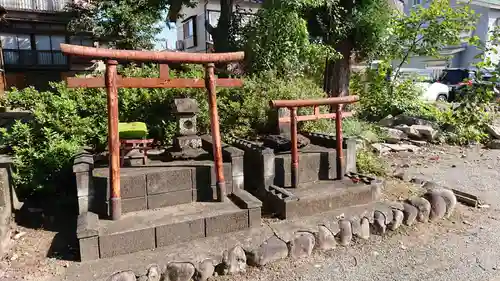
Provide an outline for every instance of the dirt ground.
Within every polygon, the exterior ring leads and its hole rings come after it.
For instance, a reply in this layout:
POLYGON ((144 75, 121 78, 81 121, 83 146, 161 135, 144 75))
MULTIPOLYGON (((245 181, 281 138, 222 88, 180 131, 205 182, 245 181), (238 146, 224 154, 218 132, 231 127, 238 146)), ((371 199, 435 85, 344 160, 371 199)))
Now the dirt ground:
MULTIPOLYGON (((262 269, 250 268, 248 274, 234 277, 219 277, 219 280, 332 280, 325 276, 338 275, 339 279, 360 280, 439 280, 442 279, 425 278, 426 274, 414 275, 406 279, 404 275, 396 279, 392 277, 384 279, 392 270, 376 270, 372 268, 364 269, 369 263, 376 263, 384 257, 402 255, 416 262, 405 264, 407 270, 423 268, 426 248, 421 249, 421 245, 433 245, 442 235, 452 235, 461 239, 470 235, 470 229, 480 221, 485 225, 494 221, 500 222, 499 203, 487 202, 491 208, 482 210, 460 206, 451 219, 434 224, 419 224, 410 228, 405 228, 382 237, 376 236, 367 241, 357 241, 353 247, 339 249, 326 253, 316 253, 312 257, 298 261, 283 260, 262 269), (411 248, 421 250, 411 255, 404 252, 411 248), (366 272, 370 272, 378 278, 369 279, 366 272), (387 243, 391 248, 381 247, 387 243), (360 276, 361 268, 365 274, 360 276)), ((66 268, 73 265, 78 255, 75 240, 72 234, 75 225, 68 225, 64 215, 56 212, 49 216, 36 209, 25 208, 18 221, 25 226, 13 225, 13 244, 11 250, 0 260, 0 280, 25 280, 48 281, 64 274, 66 268), (28 224, 23 222, 23 217, 35 217, 37 222, 28 224)), ((392 171, 404 171, 409 178, 417 176, 476 193, 484 198, 498 198, 500 191, 495 188, 500 179, 499 169, 500 152, 485 150, 478 147, 465 148, 446 146, 432 146, 413 153, 394 153, 384 156, 392 171)), ((384 193, 385 198, 395 199, 406 198, 417 191, 416 187, 391 178, 384 193)))

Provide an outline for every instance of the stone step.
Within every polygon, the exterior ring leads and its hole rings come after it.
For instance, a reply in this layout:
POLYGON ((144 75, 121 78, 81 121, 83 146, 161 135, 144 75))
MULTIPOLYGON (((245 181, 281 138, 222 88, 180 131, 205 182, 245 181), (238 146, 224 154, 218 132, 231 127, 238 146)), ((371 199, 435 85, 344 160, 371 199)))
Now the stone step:
POLYGON ((172 245, 152 250, 148 250, 106 259, 105 261, 99 260, 90 261, 70 266, 62 280, 67 281, 77 280, 86 281, 104 281, 109 280, 109 276, 115 272, 131 270, 138 275, 143 275, 150 264, 156 264, 163 269, 170 263, 177 262, 188 262, 196 266, 206 259, 213 260, 215 264, 221 263, 223 251, 228 250, 236 246, 240 246, 246 250, 256 249, 265 241, 276 234, 286 242, 290 241, 297 231, 307 231, 316 232, 319 225, 324 225, 332 229, 341 216, 347 219, 355 217, 372 216, 376 203, 338 209, 332 211, 291 220, 271 222, 267 225, 211 237, 200 238, 189 242, 172 245))
MULTIPOLYGON (((337 181, 318 181, 301 184, 297 189, 289 188, 282 188, 274 187, 275 192, 282 190, 292 195, 287 197, 286 200, 282 200, 281 204, 275 202, 270 206, 279 217, 283 219, 297 218, 297 217, 314 215, 314 214, 351 206, 361 205, 370 203, 377 199, 377 195, 372 186, 361 183, 354 183, 348 179, 337 181)), ((278 198, 275 194, 273 202, 278 198)))
POLYGON ((220 235, 226 233, 237 231, 260 225, 261 213, 261 204, 259 200, 244 191, 239 191, 223 202, 196 202, 150 210, 145 210, 124 214, 120 219, 115 221, 103 219, 99 220, 97 214, 87 213, 80 215, 77 234, 80 244, 81 260, 90 260, 115 256, 163 247, 173 244, 190 241, 195 239, 220 235))

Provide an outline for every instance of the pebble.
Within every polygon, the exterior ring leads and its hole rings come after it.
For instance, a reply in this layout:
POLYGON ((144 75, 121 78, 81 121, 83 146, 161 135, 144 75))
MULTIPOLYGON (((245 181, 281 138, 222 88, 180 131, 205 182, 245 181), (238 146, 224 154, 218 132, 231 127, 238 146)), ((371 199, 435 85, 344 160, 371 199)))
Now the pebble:
POLYGON ((468 221, 464 220, 463 223, 464 224, 472 226, 472 225, 473 224, 468 221))
POLYGON ((26 235, 26 232, 19 232, 13 236, 13 240, 17 240, 21 238, 25 235, 26 235))

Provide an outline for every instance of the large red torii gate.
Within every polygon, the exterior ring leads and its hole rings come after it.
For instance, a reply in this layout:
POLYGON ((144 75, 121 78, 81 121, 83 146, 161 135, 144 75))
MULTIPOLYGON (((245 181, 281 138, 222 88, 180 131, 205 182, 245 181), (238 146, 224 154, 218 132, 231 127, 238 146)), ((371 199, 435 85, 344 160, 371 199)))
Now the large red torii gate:
POLYGON ((106 59, 106 68, 105 77, 81 78, 67 78, 68 88, 106 88, 107 92, 108 122, 108 145, 110 153, 109 167, 110 171, 111 195, 111 216, 113 220, 118 220, 121 216, 120 177, 120 164, 118 124, 118 88, 207 88, 209 99, 209 105, 211 125, 211 133, 213 141, 213 152, 216 172, 217 194, 217 201, 223 202, 226 191, 224 175, 219 123, 216 99, 216 86, 227 87, 235 87, 243 85, 240 79, 215 79, 214 63, 221 63, 239 61, 244 59, 244 52, 203 54, 199 53, 117 50, 79 46, 75 45, 61 44, 61 49, 64 54, 92 58, 106 59), (160 64, 160 74, 158 78, 127 78, 117 75, 117 60, 147 62, 155 62, 160 64), (169 78, 169 66, 165 63, 180 63, 205 64, 205 79, 183 79, 179 78, 173 79, 169 78))

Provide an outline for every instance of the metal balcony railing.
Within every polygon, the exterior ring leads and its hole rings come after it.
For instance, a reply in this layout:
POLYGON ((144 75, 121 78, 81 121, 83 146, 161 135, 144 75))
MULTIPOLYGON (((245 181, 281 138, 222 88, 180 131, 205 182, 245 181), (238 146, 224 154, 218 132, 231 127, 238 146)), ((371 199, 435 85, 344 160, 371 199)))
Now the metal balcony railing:
POLYGON ((0 6, 3 6, 5 9, 10 10, 33 11, 44 12, 63 12, 68 4, 73 2, 73 0, 0 0, 0 6))
POLYGON ((28 67, 39 66, 63 66, 68 64, 67 56, 63 55, 61 51, 57 51, 27 50, 5 49, 3 50, 4 62, 5 66, 15 66, 19 67, 24 66, 28 67))

